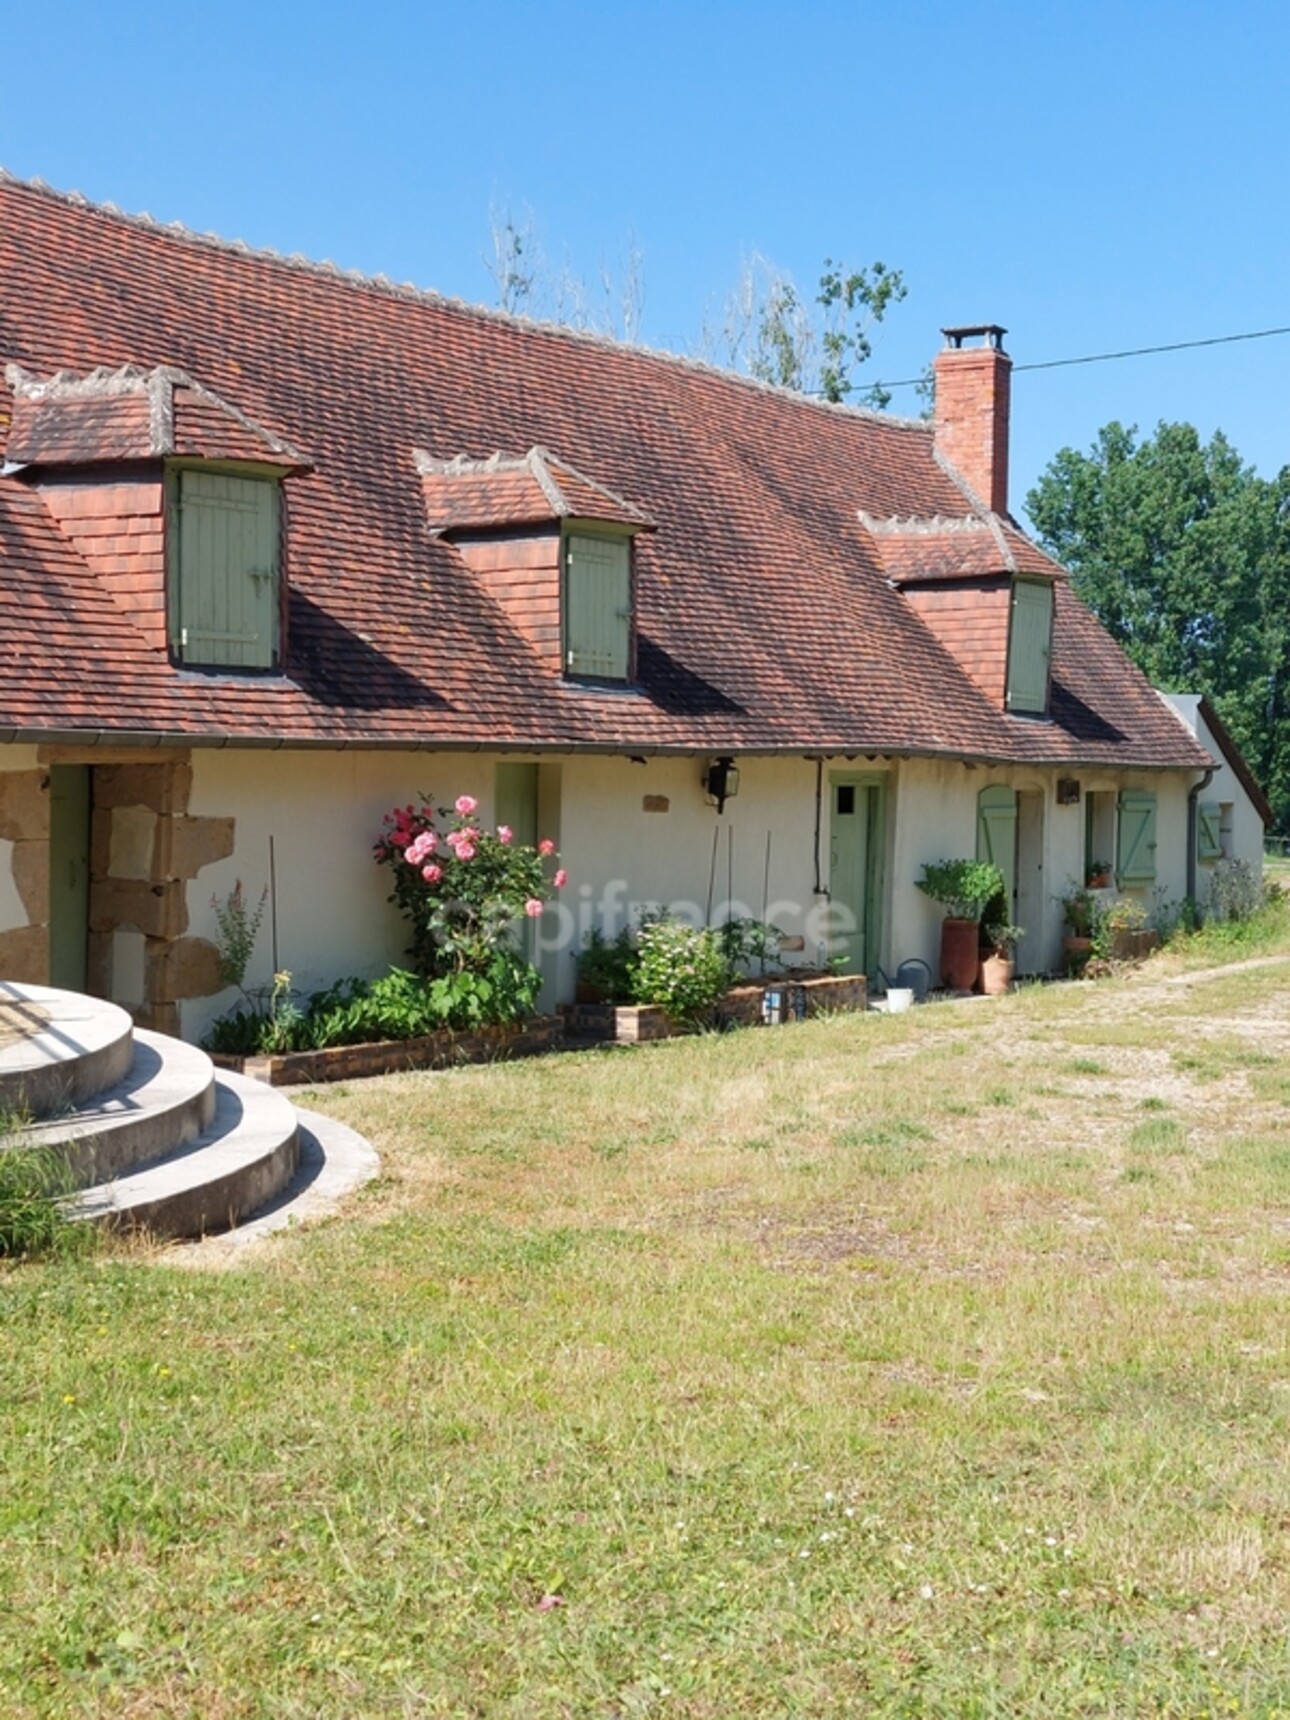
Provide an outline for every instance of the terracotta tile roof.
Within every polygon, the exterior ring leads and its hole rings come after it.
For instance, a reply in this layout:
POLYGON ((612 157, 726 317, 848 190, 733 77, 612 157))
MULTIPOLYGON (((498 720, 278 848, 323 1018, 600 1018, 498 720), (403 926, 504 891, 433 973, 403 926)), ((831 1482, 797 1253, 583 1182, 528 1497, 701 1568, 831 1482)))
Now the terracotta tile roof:
POLYGON ((442 533, 456 529, 514 527, 575 518, 653 528, 649 517, 631 504, 536 446, 523 456, 508 457, 499 452, 482 461, 460 456, 444 462, 419 449, 413 453, 421 477, 431 529, 442 533))
POLYGON ((309 463, 289 443, 249 420, 245 415, 174 367, 159 366, 147 371, 129 364, 114 370, 99 367, 82 376, 65 370, 48 377, 35 376, 11 361, 4 372, 13 393, 12 416, 5 450, 7 461, 17 465, 64 466, 172 456, 251 461, 287 470, 305 469, 309 463))
POLYGON ((1052 579, 1067 577, 1066 571, 1029 540, 1011 521, 986 512, 947 519, 942 517, 877 519, 861 508, 858 518, 873 538, 888 579, 901 586, 924 581, 977 580, 1003 574, 1021 574, 1052 579))
MULTIPOLYGON (((246 433, 310 452, 313 470, 287 477, 288 651, 282 675, 202 674, 170 667, 96 584, 32 489, 32 473, 0 476, 0 587, 7 610, 0 661, 0 729, 13 732, 97 729, 221 742, 922 754, 1195 767, 1206 755, 1059 581, 1052 722, 1007 718, 980 693, 890 583, 882 549, 858 516, 954 519, 980 509, 934 457, 931 426, 810 401, 688 362, 217 242, 0 178, 0 359, 33 374, 174 370, 175 450, 206 453, 232 434, 183 394, 188 386, 224 404, 246 433), (658 526, 634 539, 639 665, 635 691, 606 692, 565 683, 539 659, 447 539, 431 535, 414 450, 485 463, 496 449, 558 449, 549 472, 569 506, 592 514, 606 491, 658 526)), ((90 430, 49 429, 47 447, 106 447, 139 431, 110 417, 90 430)), ((1035 551, 1006 523, 1001 536, 1018 566, 1035 551)), ((15 417, 18 450, 38 432, 15 417)), ((0 432, 11 402, 0 388, 0 432)))

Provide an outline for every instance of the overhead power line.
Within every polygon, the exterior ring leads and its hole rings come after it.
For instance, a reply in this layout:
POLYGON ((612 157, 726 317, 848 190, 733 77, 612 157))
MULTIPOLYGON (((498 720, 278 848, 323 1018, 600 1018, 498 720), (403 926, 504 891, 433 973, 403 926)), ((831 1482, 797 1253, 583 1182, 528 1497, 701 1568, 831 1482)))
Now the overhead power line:
MULTIPOLYGON (((1270 329, 1155 345, 1062 359, 1013 365, 1014 373, 1084 365, 1262 339, 1290 335, 1290 327, 1277 327, 1270 329)), ((918 386, 924 382, 924 377, 886 381, 871 386, 886 389, 918 386)))

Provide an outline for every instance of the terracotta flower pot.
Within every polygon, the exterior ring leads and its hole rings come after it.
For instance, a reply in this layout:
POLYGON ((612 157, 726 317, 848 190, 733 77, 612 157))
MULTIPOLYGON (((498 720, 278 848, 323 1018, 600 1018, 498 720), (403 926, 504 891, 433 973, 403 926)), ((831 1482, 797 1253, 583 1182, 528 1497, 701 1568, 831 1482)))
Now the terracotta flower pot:
POLYGON ((1070 935, 1063 938, 1062 946, 1065 966, 1068 974, 1075 975, 1080 974, 1090 958, 1092 950, 1092 937, 1070 935))
POLYGON ((1006 994, 1010 988, 1014 975, 1015 961, 1011 958, 992 952, 982 959, 980 975, 981 992, 987 996, 996 996, 1006 994))
POLYGON ((939 967, 942 981, 949 989, 957 991, 970 991, 976 983, 979 961, 978 949, 979 929, 977 921, 946 917, 942 926, 939 967))

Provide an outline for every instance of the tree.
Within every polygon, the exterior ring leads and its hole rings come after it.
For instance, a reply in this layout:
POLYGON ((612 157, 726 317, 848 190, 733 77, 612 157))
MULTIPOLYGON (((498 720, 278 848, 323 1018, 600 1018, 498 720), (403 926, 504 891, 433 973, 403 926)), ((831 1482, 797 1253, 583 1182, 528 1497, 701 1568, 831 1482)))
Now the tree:
MULTIPOLYGON (((775 385, 817 395, 836 404, 854 392, 853 369, 871 356, 870 331, 881 322, 890 306, 907 296, 901 273, 879 262, 854 271, 826 257, 814 301, 805 300, 791 276, 757 252, 742 263, 739 283, 727 300, 719 330, 706 330, 700 342, 702 355, 775 385)), ((867 405, 884 408, 891 395, 876 385, 862 395, 867 405)))
MULTIPOLYGON (((907 293, 901 273, 879 261, 855 270, 826 257, 814 299, 805 299, 790 276, 757 252, 742 262, 738 284, 724 305, 718 329, 705 324, 697 343, 697 355, 772 384, 842 402, 855 392, 854 370, 872 355, 871 332, 907 293)), ((630 341, 639 340, 645 295, 642 252, 631 234, 618 265, 600 260, 597 285, 592 288, 567 259, 558 271, 550 266, 538 240, 532 212, 494 203, 490 208, 490 246, 483 259, 503 311, 525 313, 630 341)), ((892 397, 881 385, 873 385, 859 396, 871 407, 886 408, 892 397)))
POLYGON ((1113 421, 1101 429, 1089 455, 1062 448, 1027 497, 1026 508, 1043 546, 1073 570, 1076 591, 1153 682, 1164 690, 1206 693, 1232 732, 1277 812, 1278 825, 1290 824, 1290 467, 1273 480, 1260 478, 1219 431, 1205 445, 1189 423, 1160 423, 1154 436, 1139 440, 1136 430, 1113 421))

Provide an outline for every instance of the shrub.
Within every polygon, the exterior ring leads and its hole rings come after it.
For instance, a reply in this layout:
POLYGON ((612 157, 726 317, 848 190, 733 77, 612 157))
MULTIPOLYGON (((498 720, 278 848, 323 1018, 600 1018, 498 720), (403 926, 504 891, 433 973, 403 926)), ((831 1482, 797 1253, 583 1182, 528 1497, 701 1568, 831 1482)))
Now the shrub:
POLYGON ((1231 858, 1220 860, 1211 871, 1207 918, 1218 923, 1237 922, 1249 919, 1264 905, 1264 894, 1253 870, 1247 862, 1231 858))
POLYGON ((577 956, 577 973, 579 981, 597 990, 607 1002, 616 1004, 631 1001, 636 994, 636 978, 639 961, 634 934, 630 927, 624 926, 611 940, 598 928, 593 928, 587 933, 583 948, 577 956))
POLYGON ((1006 887, 1000 868, 992 863, 965 859, 954 859, 925 864, 922 877, 917 881, 917 887, 945 908, 948 917, 979 921, 988 903, 1006 887))
POLYGON ((566 877, 561 869, 547 876, 547 862, 555 859, 554 844, 545 840, 535 846, 515 843, 508 826, 489 833, 476 817, 478 802, 465 794, 456 800, 445 831, 439 828, 431 801, 423 795, 421 804, 396 808, 385 816, 383 832, 373 848, 378 862, 391 868, 395 880, 391 897, 412 922, 413 942, 409 951, 415 971, 428 978, 464 973, 486 974, 496 951, 514 943, 513 928, 526 917, 536 917, 566 877))
POLYGON ((696 1024, 708 1016, 729 985, 730 973, 718 934, 709 928, 698 929, 668 917, 645 922, 638 933, 638 963, 635 982, 637 1002, 661 1006, 677 1022, 696 1024))

